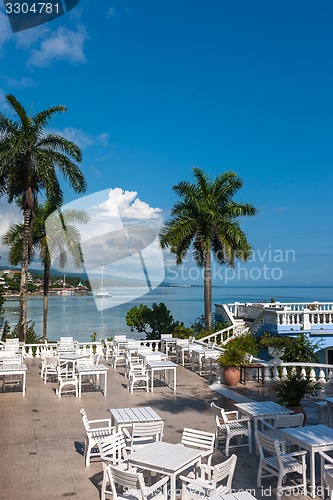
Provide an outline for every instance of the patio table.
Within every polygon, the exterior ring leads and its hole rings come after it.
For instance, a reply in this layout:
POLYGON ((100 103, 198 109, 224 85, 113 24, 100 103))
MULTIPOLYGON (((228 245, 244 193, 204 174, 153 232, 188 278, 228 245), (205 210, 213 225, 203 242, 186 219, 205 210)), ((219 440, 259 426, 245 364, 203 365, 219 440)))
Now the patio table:
MULTIPOLYGON (((26 376, 27 368, 26 364, 10 364, 2 363, 4 364, 0 364, 0 377, 12 376, 13 375, 18 375, 22 376, 22 393, 23 397, 25 396, 26 382, 26 376)), ((4 386, 4 393, 5 391, 5 384, 4 386)))
POLYGON ((193 343, 185 340, 181 342, 177 342, 175 346, 176 352, 176 360, 178 364, 181 358, 182 366, 185 366, 185 353, 189 354, 191 350, 194 345, 193 343))
MULTIPOLYGON (((252 419, 254 424, 254 436, 258 430, 258 422, 263 419, 273 419, 276 415, 281 414, 290 414, 294 412, 272 401, 268 401, 266 402, 261 402, 239 403, 234 405, 239 408, 241 414, 252 419)), ((257 445, 256 447, 257 452, 258 454, 257 445)))
POLYGON ((151 373, 151 393, 154 389, 154 375, 155 371, 164 371, 164 379, 166 379, 166 372, 168 372, 168 377, 167 384, 173 391, 176 395, 176 370, 177 366, 174 362, 168 361, 149 361, 149 358, 146 363, 147 368, 151 373), (174 373, 173 374, 173 387, 170 386, 170 372, 174 373))
POLYGON ((308 425, 301 427, 280 429, 283 435, 287 440, 310 452, 310 485, 308 489, 310 495, 314 498, 322 495, 317 495, 315 481, 315 454, 321 451, 326 451, 333 450, 333 429, 321 424, 317 425, 308 425))
POLYGON ((253 495, 246 491, 238 491, 240 492, 235 492, 227 494, 215 495, 209 496, 209 500, 258 500, 253 495))
MULTIPOLYGON (((197 346, 199 347, 193 347, 191 350, 191 358, 192 356, 191 367, 192 371, 196 370, 195 369, 195 364, 197 363, 199 368, 199 372, 200 376, 203 372, 203 370, 201 370, 202 366, 202 361, 205 356, 216 356, 216 358, 220 356, 221 355, 221 351, 211 349, 207 347, 197 346)), ((206 372, 206 367, 205 370, 206 372)))
POLYGON ((132 408, 108 409, 111 413, 113 421, 117 432, 122 430, 123 427, 132 427, 132 424, 139 422, 139 423, 160 421, 163 419, 150 407, 136 407, 132 408))
POLYGON ((182 472, 195 464, 200 463, 202 450, 189 448, 179 444, 173 444, 159 441, 147 445, 139 449, 128 455, 128 463, 141 469, 144 469, 166 475, 170 477, 170 500, 176 500, 176 477, 182 472))
POLYGON ((82 377, 89 375, 91 375, 99 377, 99 375, 103 375, 104 377, 104 385, 103 394, 105 398, 106 396, 107 384, 107 373, 108 369, 105 365, 101 365, 97 364, 98 365, 85 364, 87 365, 77 365, 76 368, 79 378, 79 398, 81 398, 81 393, 82 377))

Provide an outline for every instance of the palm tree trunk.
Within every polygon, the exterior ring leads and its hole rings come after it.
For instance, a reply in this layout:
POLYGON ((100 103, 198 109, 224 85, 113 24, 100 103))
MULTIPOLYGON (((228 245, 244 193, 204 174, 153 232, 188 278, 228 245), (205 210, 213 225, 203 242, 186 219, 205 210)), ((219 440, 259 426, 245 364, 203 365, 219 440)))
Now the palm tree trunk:
POLYGON ((50 263, 49 261, 44 264, 44 276, 43 297, 43 341, 46 341, 47 337, 47 327, 48 305, 49 288, 50 278, 50 263))
POLYGON ((26 338, 27 322, 27 281, 29 258, 30 234, 31 222, 32 216, 31 218, 32 212, 30 207, 24 207, 24 228, 23 235, 22 258, 21 280, 20 287, 20 302, 19 313, 18 332, 19 340, 24 343, 26 338))
POLYGON ((205 321, 205 327, 206 331, 211 331, 211 323, 212 301, 212 291, 211 268, 211 254, 210 249, 205 252, 205 257, 204 280, 204 299, 205 321))

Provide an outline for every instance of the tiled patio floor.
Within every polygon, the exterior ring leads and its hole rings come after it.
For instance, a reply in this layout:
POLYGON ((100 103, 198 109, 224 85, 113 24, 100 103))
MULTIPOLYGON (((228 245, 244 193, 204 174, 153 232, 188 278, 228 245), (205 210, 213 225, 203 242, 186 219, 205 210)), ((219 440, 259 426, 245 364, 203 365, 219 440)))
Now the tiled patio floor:
MULTIPOLYGON (((39 375, 40 359, 28 359, 27 390, 25 399, 20 392, 9 391, 0 395, 0 437, 1 449, 0 498, 6 500, 52 500, 65 498, 71 500, 98 500, 101 482, 101 463, 96 459, 88 469, 84 465, 82 451, 85 434, 79 411, 81 407, 85 408, 89 419, 109 417, 108 408, 144 406, 152 406, 165 421, 165 433, 164 440, 174 443, 179 442, 184 425, 214 432, 214 424, 209 403, 213 400, 221 406, 233 409, 233 402, 211 390, 207 380, 182 367, 177 367, 177 393, 176 397, 167 387, 156 387, 154 393, 139 391, 131 395, 126 388, 126 381, 121 366, 116 370, 110 369, 108 375, 108 395, 104 398, 100 392, 83 392, 81 400, 71 395, 58 399, 55 394, 56 383, 44 384, 39 375)), ((239 455, 233 485, 235 489, 250 489, 258 499, 274 497, 275 479, 265 481, 266 491, 256 488, 256 477, 258 458, 254 455, 250 456, 245 448, 240 448, 235 451, 239 455)), ((271 399, 265 388, 252 381, 246 387, 238 385, 237 392, 255 400, 271 399)), ((308 423, 316 423, 317 411, 316 406, 312 403, 307 405, 308 423)), ((223 460, 225 456, 217 449, 214 454, 213 463, 223 460)), ((327 393, 331 395, 332 387, 327 387, 327 393)))

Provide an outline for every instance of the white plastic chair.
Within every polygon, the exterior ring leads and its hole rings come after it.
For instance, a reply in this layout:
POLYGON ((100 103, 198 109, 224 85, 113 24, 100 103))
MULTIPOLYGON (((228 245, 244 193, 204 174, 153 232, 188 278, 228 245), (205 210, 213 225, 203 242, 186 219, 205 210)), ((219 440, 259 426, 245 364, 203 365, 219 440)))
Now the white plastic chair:
POLYGON ((261 420, 262 430, 263 433, 280 441, 286 440, 283 435, 281 429, 288 428, 299 427, 303 425, 304 417, 303 412, 298 414, 284 414, 276 415, 274 419, 273 424, 271 424, 265 420, 261 420))
POLYGON ((147 393, 149 390, 149 382, 150 378, 145 366, 142 361, 138 363, 130 363, 130 367, 128 377, 128 384, 127 388, 132 394, 135 387, 139 389, 140 388, 146 389, 147 393))
POLYGON ((181 444, 187 447, 198 449, 202 451, 201 456, 206 459, 209 466, 211 463, 212 456, 214 449, 215 439, 215 435, 214 433, 188 428, 184 428, 181 440, 181 444))
POLYGON ((48 379, 52 380, 56 379, 58 374, 57 370, 58 360, 57 356, 53 355, 49 353, 45 353, 42 357, 41 377, 43 378, 45 384, 46 384, 48 379))
POLYGON ((90 458, 100 456, 100 452, 98 448, 98 443, 104 440, 108 437, 115 433, 115 427, 111 427, 111 419, 101 419, 89 420, 83 407, 80 412, 85 429, 86 435, 84 449, 85 465, 90 467, 90 458), (101 426, 102 423, 106 423, 108 425, 101 426))
POLYGON ((190 476, 179 476, 182 483, 182 500, 189 500, 201 498, 208 498, 214 495, 230 494, 232 487, 232 482, 237 460, 237 456, 234 454, 225 461, 214 466, 210 466, 202 463, 197 469, 197 477, 194 478, 190 476))
POLYGON ((136 472, 131 469, 127 470, 122 470, 112 465, 108 465, 107 470, 112 493, 112 500, 132 500, 136 499, 141 500, 148 500, 153 498, 155 500, 165 500, 168 498, 167 485, 169 477, 165 476, 151 486, 146 486, 142 472, 136 472), (117 486, 119 487, 117 492, 117 486))
POLYGON ((320 466, 321 472, 322 490, 327 489, 330 500, 333 500, 333 457, 332 457, 321 451, 320 450, 319 454, 321 458, 321 468, 320 466))
POLYGON ((67 389, 65 393, 75 392, 76 397, 78 397, 78 377, 75 372, 75 368, 71 362, 59 360, 56 368, 57 372, 58 380, 58 387, 56 391, 59 398, 61 398, 61 394, 64 387, 71 387, 71 389, 67 389))
POLYGON ((256 440, 259 452, 260 460, 257 478, 257 486, 260 487, 262 478, 267 477, 275 476, 278 478, 277 485, 277 498, 281 498, 283 490, 290 490, 293 486, 281 486, 285 476, 290 473, 299 473, 302 477, 302 481, 300 485, 303 489, 303 495, 307 496, 306 471, 306 461, 305 461, 307 452, 304 450, 287 453, 283 453, 282 443, 277 439, 268 436, 259 431, 256 434, 256 440), (264 471, 266 471, 267 475, 263 475, 264 471), (298 456, 302 460, 297 460, 298 456))
POLYGON ((215 419, 216 428, 215 437, 216 441, 215 442, 216 447, 218 447, 220 437, 226 442, 225 447, 225 453, 228 458, 230 448, 233 448, 243 446, 248 446, 250 455, 252 452, 252 441, 251 422, 249 418, 239 418, 238 411, 226 411, 222 408, 217 406, 213 401, 211 406, 215 419), (238 444, 230 445, 230 441, 237 436, 238 439, 238 444), (246 436, 248 442, 244 444, 239 441, 243 437, 246 436))
POLYGON ((110 464, 124 470, 128 468, 127 459, 127 447, 124 434, 122 431, 113 434, 107 437, 102 441, 98 442, 98 446, 103 468, 103 478, 101 492, 101 500, 105 500, 105 496, 112 494, 112 490, 107 488, 109 482, 109 475, 107 467, 110 464))
POLYGON ((128 429, 124 428, 123 431, 126 437, 127 445, 130 450, 133 451, 141 447, 156 441, 162 441, 163 437, 164 423, 161 419, 161 421, 149 422, 134 422, 132 426, 132 430, 130 434, 128 429))

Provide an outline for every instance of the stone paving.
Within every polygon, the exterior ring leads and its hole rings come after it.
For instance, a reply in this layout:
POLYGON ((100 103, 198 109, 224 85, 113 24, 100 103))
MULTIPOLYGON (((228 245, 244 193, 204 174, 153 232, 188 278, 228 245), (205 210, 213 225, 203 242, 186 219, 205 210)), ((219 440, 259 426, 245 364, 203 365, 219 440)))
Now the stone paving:
MULTIPOLYGON (((99 498, 102 477, 100 460, 94 459, 90 467, 85 467, 82 453, 85 434, 79 411, 84 406, 89 419, 109 417, 108 408, 151 406, 165 421, 165 429, 164 440, 174 443, 180 442, 182 430, 185 426, 211 431, 215 428, 210 406, 211 400, 228 409, 234 409, 233 400, 213 391, 206 379, 181 366, 177 367, 177 396, 166 386, 157 386, 152 394, 140 390, 131 395, 127 390, 123 367, 108 370, 108 397, 103 397, 101 393, 90 390, 84 391, 81 400, 70 394, 59 399, 55 394, 56 384, 51 382, 44 384, 40 377, 40 359, 28 359, 27 388, 25 399, 16 389, 6 389, 6 393, 0 393, 0 432, 1 452, 0 499, 9 500, 49 500, 65 498, 71 500, 94 500, 99 498)), ((236 448, 238 459, 233 485, 236 490, 249 488, 257 499, 275 497, 274 487, 277 479, 264 481, 265 489, 256 488, 256 476, 258 464, 258 456, 248 454, 247 448, 236 448)), ((254 400, 273 399, 266 388, 252 381, 246 386, 238 385, 234 392, 254 400)), ((306 404, 309 424, 318 422, 318 409, 313 402, 306 404)), ((212 463, 224 460, 226 456, 219 450, 215 450, 212 463)), ((327 386, 324 395, 332 395, 332 388, 327 386)))

